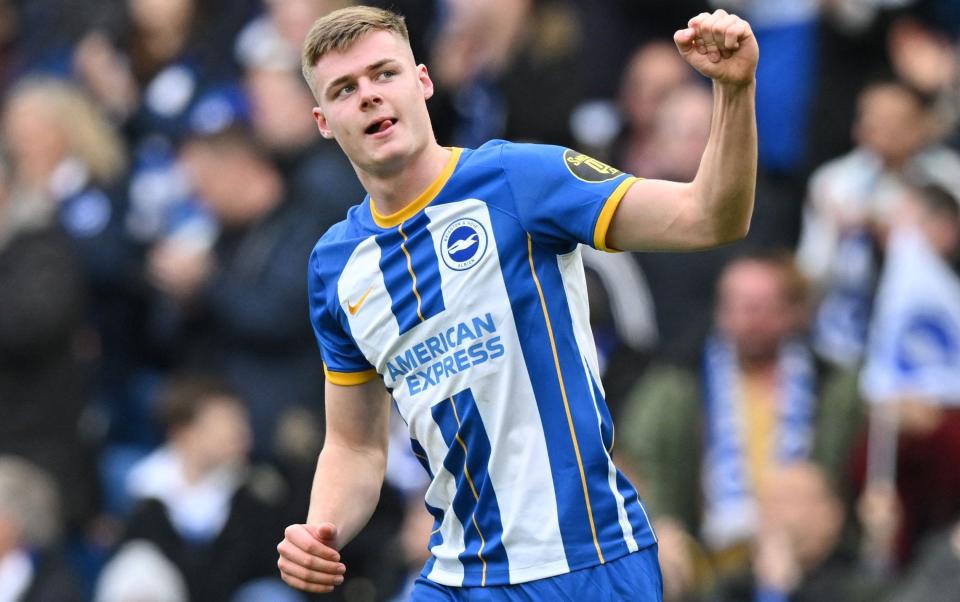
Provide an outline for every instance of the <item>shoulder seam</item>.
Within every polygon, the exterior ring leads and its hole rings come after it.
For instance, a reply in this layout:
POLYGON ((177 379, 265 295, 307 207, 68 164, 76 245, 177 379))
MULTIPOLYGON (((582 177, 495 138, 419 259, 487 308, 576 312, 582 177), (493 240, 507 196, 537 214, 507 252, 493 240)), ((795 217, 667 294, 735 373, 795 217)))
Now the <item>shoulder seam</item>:
POLYGON ((319 260, 318 252, 319 241, 311 253, 309 265, 310 276, 311 275, 316 278, 321 290, 323 291, 323 304, 325 310, 329 310, 328 303, 327 286, 326 282, 321 273, 318 266, 319 260))
MULTIPOLYGON (((509 190, 514 211, 508 211, 500 207, 487 203, 488 206, 495 207, 501 211, 512 217, 523 227, 522 223, 516 211, 517 201, 517 196, 503 163, 503 150, 507 143, 503 143, 497 150, 498 158, 498 165, 509 190)), ((527 230, 523 228, 525 232, 527 230)))

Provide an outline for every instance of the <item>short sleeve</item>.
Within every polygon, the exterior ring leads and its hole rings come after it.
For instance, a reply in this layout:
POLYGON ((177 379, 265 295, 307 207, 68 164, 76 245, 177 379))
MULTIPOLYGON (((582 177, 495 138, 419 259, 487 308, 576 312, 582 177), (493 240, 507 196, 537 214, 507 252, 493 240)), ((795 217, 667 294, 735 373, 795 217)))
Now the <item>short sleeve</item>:
POLYGON ((506 143, 501 150, 502 166, 515 200, 517 215, 522 225, 535 241, 561 253, 570 252, 579 242, 604 251, 612 251, 606 245, 606 235, 616 209, 627 190, 637 179, 597 160, 567 148, 546 145, 506 143))
POLYGON ((335 312, 336 305, 329 302, 329 295, 336 293, 328 290, 319 270, 317 252, 311 257, 308 278, 308 291, 311 323, 321 352, 326 377, 331 383, 339 385, 356 385, 365 383, 377 377, 377 373, 365 358, 350 334, 345 323, 338 319, 335 312))

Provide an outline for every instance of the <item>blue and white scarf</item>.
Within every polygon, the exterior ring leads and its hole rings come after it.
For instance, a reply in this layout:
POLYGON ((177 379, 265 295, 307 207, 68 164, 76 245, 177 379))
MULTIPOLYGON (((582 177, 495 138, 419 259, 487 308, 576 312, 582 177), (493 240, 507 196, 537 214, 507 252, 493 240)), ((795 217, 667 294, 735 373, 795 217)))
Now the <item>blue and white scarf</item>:
MULTIPOLYGON (((706 344, 704 368, 706 439, 703 479, 705 510, 702 534, 706 543, 713 549, 721 549, 751 536, 754 532, 757 516, 756 502, 745 455, 745 428, 739 379, 740 372, 735 351, 731 343, 718 336, 712 336, 706 344)), ((795 339, 782 344, 778 361, 778 430, 775 450, 777 463, 785 464, 808 458, 812 447, 815 400, 815 370, 812 356, 806 345, 795 339)))

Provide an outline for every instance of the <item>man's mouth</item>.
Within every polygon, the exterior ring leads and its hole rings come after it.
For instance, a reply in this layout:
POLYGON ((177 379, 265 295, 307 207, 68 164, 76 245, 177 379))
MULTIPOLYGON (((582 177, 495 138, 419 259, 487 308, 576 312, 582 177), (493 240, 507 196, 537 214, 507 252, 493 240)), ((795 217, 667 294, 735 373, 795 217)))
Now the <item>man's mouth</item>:
POLYGON ((370 135, 384 132, 396 124, 397 120, 395 118, 387 117, 388 118, 379 119, 370 124, 365 131, 366 134, 370 135))

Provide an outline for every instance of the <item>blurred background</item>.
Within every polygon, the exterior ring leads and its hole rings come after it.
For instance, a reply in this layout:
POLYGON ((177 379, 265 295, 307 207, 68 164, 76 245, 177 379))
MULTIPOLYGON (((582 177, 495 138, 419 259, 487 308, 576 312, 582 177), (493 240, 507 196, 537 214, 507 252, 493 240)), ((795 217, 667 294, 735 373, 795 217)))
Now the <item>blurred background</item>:
MULTIPOLYGON (((440 143, 473 148, 493 137, 568 145, 641 177, 689 180, 695 175, 711 122, 711 88, 676 53, 671 34, 700 12, 722 7, 750 20, 762 48, 757 87, 760 163, 755 219, 746 241, 704 253, 585 254, 594 333, 618 435, 615 457, 635 481, 657 530, 668 601, 960 601, 960 128, 960 1, 942 0, 395 0, 372 3, 405 13, 417 59, 428 64, 439 93, 428 103, 440 143)), ((285 525, 304 520, 316 455, 323 443, 323 373, 307 317, 306 264, 313 243, 364 194, 336 144, 319 138, 310 115, 313 102, 299 71, 299 46, 315 18, 352 3, 346 0, 0 0, 0 602, 305 601, 277 579, 276 549, 285 525)), ((380 508, 365 531, 343 551, 348 579, 329 600, 401 601, 424 562, 431 521, 421 502, 426 481, 397 420, 380 508)))

